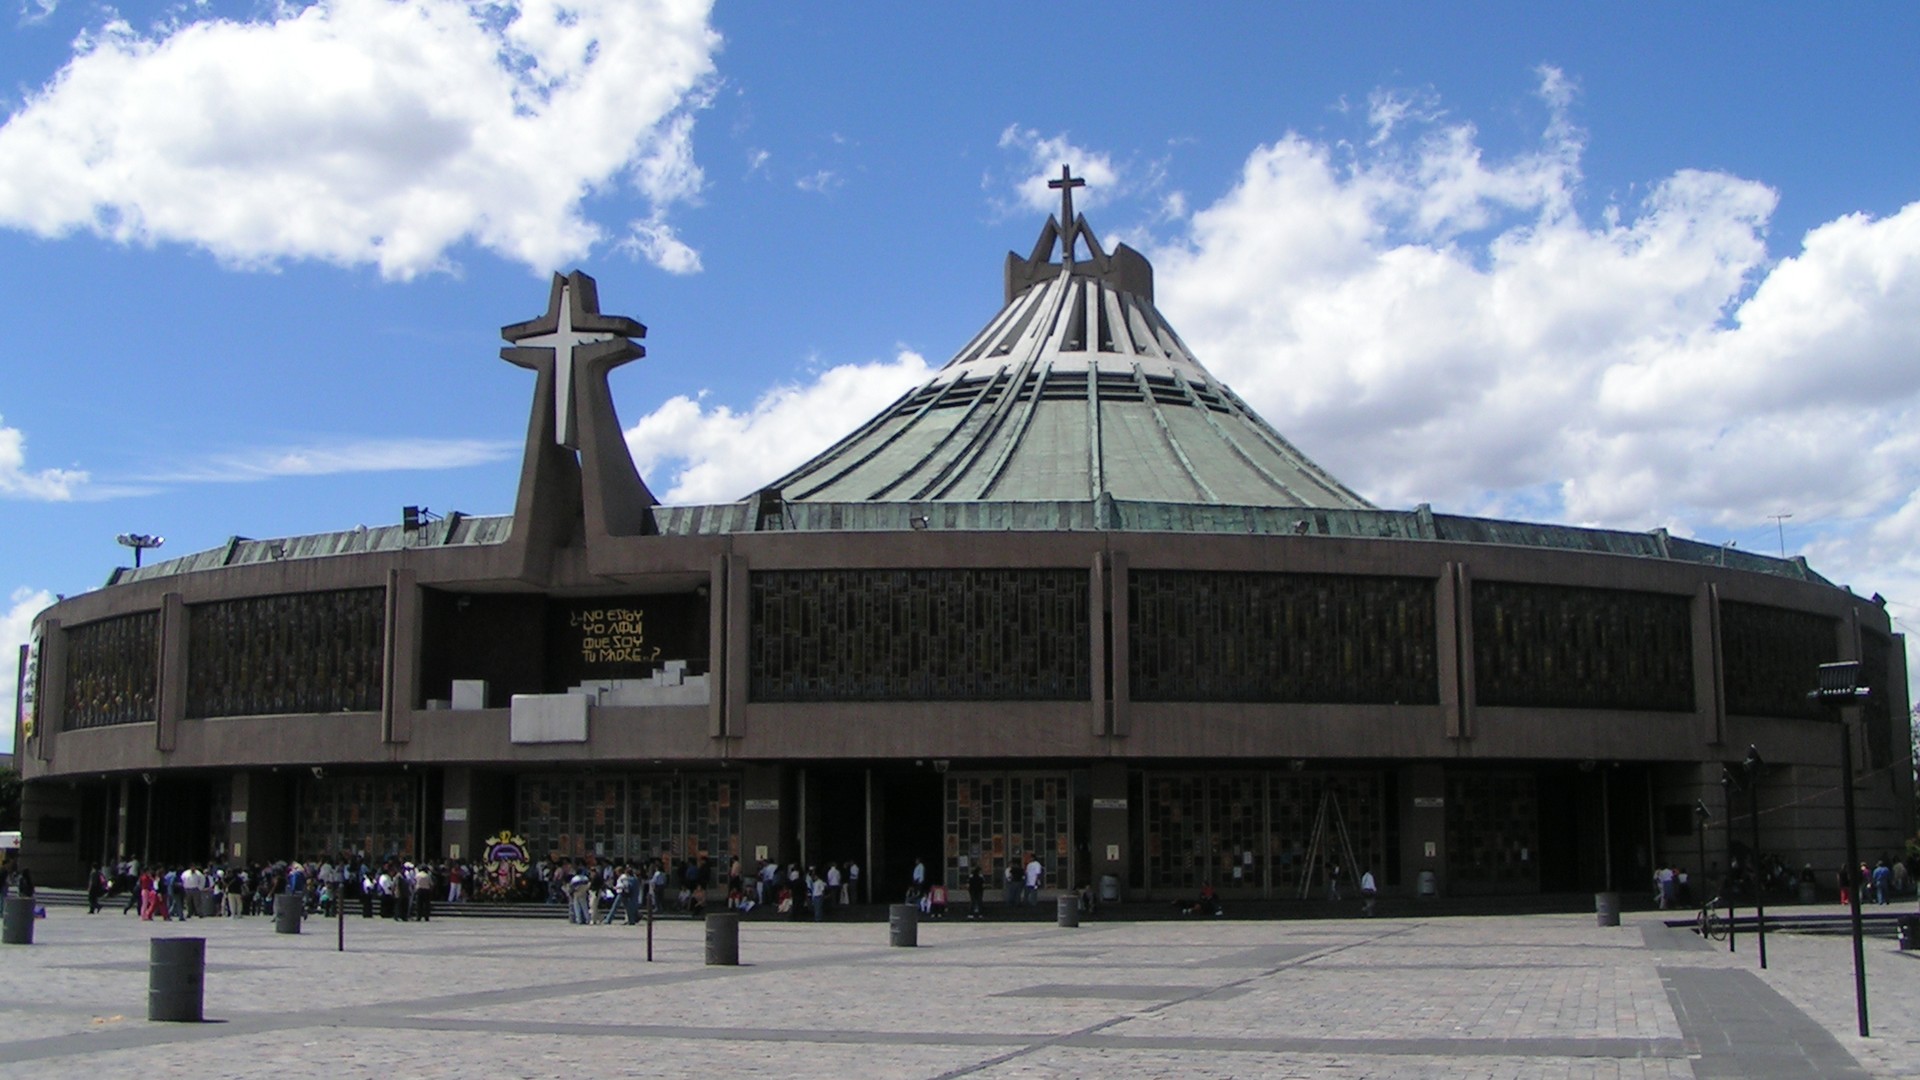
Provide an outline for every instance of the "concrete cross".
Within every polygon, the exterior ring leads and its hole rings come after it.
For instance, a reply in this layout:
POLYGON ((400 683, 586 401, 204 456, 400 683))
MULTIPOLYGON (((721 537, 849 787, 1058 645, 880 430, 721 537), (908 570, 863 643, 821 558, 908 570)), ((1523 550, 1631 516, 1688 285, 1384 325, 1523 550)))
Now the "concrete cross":
POLYGON ((578 450, 575 416, 574 383, 577 346, 608 341, 617 336, 611 333, 579 331, 572 326, 572 285, 562 286, 558 309, 558 322, 555 332, 520 338, 516 344, 522 347, 550 348, 554 350, 555 440, 558 444, 578 450))
POLYGON ((1060 224, 1063 237, 1064 260, 1069 263, 1073 261, 1073 251, 1075 232, 1072 193, 1074 188, 1087 186, 1084 178, 1076 178, 1071 175, 1070 166, 1063 164, 1060 178, 1048 181, 1048 186, 1052 189, 1061 191, 1062 205, 1062 214, 1060 224))

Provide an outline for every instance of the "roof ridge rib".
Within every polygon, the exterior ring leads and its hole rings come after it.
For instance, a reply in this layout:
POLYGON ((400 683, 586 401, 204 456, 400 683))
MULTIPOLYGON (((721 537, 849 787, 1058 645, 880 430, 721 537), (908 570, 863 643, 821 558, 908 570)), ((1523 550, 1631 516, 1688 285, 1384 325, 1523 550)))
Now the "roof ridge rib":
MULTIPOLYGON (((854 471, 867 463, 902 437, 929 412, 949 396, 964 380, 955 378, 943 385, 937 393, 915 411, 895 430, 868 451, 831 476, 806 490, 793 494, 791 498, 804 499, 847 477, 854 471)), ((827 465, 837 453, 822 458, 818 464, 827 465)), ((881 413, 881 420, 894 414, 894 408, 881 413)))
POLYGON ((867 496, 867 500, 877 500, 904 483, 923 467, 949 443, 992 395, 994 390, 1007 375, 1006 370, 995 371, 959 421, 918 459, 891 481, 867 496))
POLYGON ((1366 509, 1379 509, 1373 504, 1329 474, 1277 432, 1273 430, 1234 393, 1230 387, 1223 383, 1218 388, 1221 395, 1261 438, 1269 443, 1271 447, 1296 461, 1304 475, 1334 496, 1353 499, 1366 509))
MULTIPOLYGON (((1035 374, 1031 394, 1024 410, 1015 428, 1003 445, 984 482, 975 496, 976 501, 986 499, 998 482, 1014 454, 1020 447, 1040 403, 1052 364, 1042 364, 1035 374)), ((1019 392, 1017 388, 1013 396, 1017 399, 1019 392)))
POLYGON ((1231 433, 1212 416, 1212 411, 1198 397, 1191 384, 1177 368, 1173 373, 1176 384, 1186 396, 1192 407, 1197 409, 1204 420, 1246 464, 1287 496, 1304 506, 1309 505, 1291 487, 1252 457, 1231 433))
POLYGON ((1222 501, 1202 479, 1181 446, 1154 396, 1141 365, 1136 361, 1132 366, 1134 381, 1142 392, 1149 409, 1174 455, 1195 485, 1208 501, 1218 504, 1222 501))

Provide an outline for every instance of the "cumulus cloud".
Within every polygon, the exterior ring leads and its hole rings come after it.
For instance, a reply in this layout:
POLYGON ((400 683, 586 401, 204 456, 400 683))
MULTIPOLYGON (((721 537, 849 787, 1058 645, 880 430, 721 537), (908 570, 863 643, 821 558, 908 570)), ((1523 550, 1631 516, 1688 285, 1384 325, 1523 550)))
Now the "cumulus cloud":
POLYGON ((703 269, 699 252, 682 241, 667 220, 664 210, 656 210, 652 215, 629 223, 629 235, 621 244, 622 249, 638 255, 662 270, 679 275, 698 273, 703 269))
POLYGON ((4 708, 0 725, 0 752, 11 752, 18 683, 18 660, 20 647, 29 642, 33 617, 56 600, 51 592, 25 587, 13 589, 5 612, 0 614, 0 707, 4 708))
POLYGON ((79 39, 72 60, 0 126, 0 224, 52 237, 83 230, 124 243, 175 242, 198 246, 238 265, 260 265, 291 257, 376 267, 387 277, 404 278, 447 265, 449 248, 468 242, 542 270, 577 259, 603 237, 581 209, 584 196, 624 179, 657 209, 697 195, 702 179, 691 150, 692 110, 701 107, 719 38, 708 25, 708 0, 523 0, 512 4, 481 0, 320 0, 307 6, 273 5, 257 20, 204 19, 167 24, 145 34, 116 19, 79 39))
POLYGON ((1808 232, 1795 255, 1772 262, 1766 240, 1778 195, 1760 182, 1692 169, 1654 180, 1638 203, 1605 205, 1587 219, 1578 212, 1585 135, 1567 116, 1575 91, 1561 72, 1540 71, 1543 124, 1538 144, 1503 159, 1485 153, 1471 124, 1443 122, 1438 104, 1374 106, 1373 128, 1392 134, 1369 150, 1288 135, 1251 153, 1230 193, 1194 213, 1186 236, 1156 253, 1160 303, 1205 361, 1305 449, 1385 506, 1424 501, 1477 512, 1526 511, 1614 527, 1749 528, 1786 506, 1803 521, 1876 513, 1920 483, 1920 446, 1909 432, 1920 384, 1920 203, 1882 220, 1850 215, 1808 232))
POLYGON ((1044 137, 1037 129, 1009 125, 999 137, 999 148, 1011 151, 1020 163, 1001 182, 1009 185, 1008 198, 999 205, 1004 213, 1017 209, 1058 214, 1061 194, 1047 183, 1059 178, 1062 165, 1072 168, 1074 176, 1086 179, 1087 187, 1074 190, 1076 206, 1081 212, 1125 192, 1122 175, 1111 154, 1074 144, 1065 133, 1044 137))
POLYGON ((629 428, 625 436, 636 463, 667 504, 691 504, 733 501, 773 481, 827 447, 933 374, 923 356, 903 350, 893 360, 833 366, 805 383, 779 387, 762 396, 751 408, 739 412, 723 405, 710 407, 685 394, 673 397, 629 428))
POLYGON ((68 501, 84 490, 90 479, 87 471, 52 468, 30 471, 26 464, 24 433, 20 429, 0 424, 0 497, 49 501, 68 501))

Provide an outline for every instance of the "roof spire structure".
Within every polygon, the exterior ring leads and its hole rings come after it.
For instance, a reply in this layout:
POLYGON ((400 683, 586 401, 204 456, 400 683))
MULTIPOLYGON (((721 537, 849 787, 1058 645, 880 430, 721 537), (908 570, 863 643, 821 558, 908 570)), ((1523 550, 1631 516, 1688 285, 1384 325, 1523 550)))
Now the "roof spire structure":
POLYGON ((1305 509, 1366 509, 1372 505, 1301 453, 1201 365, 1154 304, 1153 271, 1146 257, 1122 242, 1109 253, 1073 208, 1072 190, 1087 184, 1064 165, 1049 187, 1060 192, 1062 221, 1049 216, 1029 256, 1008 252, 1004 273, 1005 304, 978 334, 923 384, 835 445, 772 484, 791 503, 1049 502, 1206 504, 1305 509), (1081 237, 1088 243, 1085 260, 1074 258, 1081 237))
POLYGON ((1075 225, 1076 220, 1073 208, 1072 193, 1074 188, 1087 186, 1085 179, 1072 177, 1070 165, 1062 164, 1060 178, 1048 181, 1048 186, 1061 192, 1062 207, 1060 223, 1064 264, 1071 265, 1074 260, 1074 249, 1077 231, 1075 225))

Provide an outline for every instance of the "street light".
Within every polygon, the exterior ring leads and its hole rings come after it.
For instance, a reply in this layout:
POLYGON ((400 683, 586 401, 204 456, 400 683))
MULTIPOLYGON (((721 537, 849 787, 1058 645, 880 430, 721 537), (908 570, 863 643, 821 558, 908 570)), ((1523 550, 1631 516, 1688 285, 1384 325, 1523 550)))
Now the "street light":
POLYGON ((1698 897, 1703 908, 1712 898, 1706 895, 1707 886, 1704 837, 1706 823, 1712 816, 1703 799, 1697 799, 1694 811, 1697 826, 1698 848, 1698 858, 1693 880, 1700 882, 1698 897))
POLYGON ((1750 852, 1749 868, 1753 878, 1755 890, 1756 928, 1758 939, 1759 965, 1764 971, 1767 967, 1764 914, 1764 879, 1760 864, 1760 845, 1757 790, 1759 776, 1764 764, 1754 745, 1750 744, 1743 766, 1750 806, 1752 842, 1750 852))
POLYGON ((1723 810, 1728 820, 1727 837, 1728 865, 1725 869, 1721 887, 1721 894, 1727 905, 1728 940, 1730 953, 1736 952, 1737 929, 1734 919, 1733 887, 1735 883, 1732 823, 1733 815, 1731 801, 1731 793, 1734 780, 1731 768, 1723 764, 1720 781, 1723 791, 1723 810))
POLYGON ((156 535, 132 533, 122 533, 115 538, 119 544, 134 549, 135 569, 141 568, 141 557, 144 550, 162 546, 165 541, 164 537, 156 535))
MULTIPOLYGON (((1819 665, 1817 688, 1807 696, 1827 708, 1840 733, 1844 825, 1847 857, 1842 877, 1857 873, 1859 859, 1855 823, 1854 787, 1850 726, 1842 711, 1848 705, 1856 704, 1870 695, 1870 689, 1859 686, 1860 661, 1852 660, 1819 665)), ((1863 1038, 1869 1035, 1859 881, 1848 890, 1852 930, 1858 1031, 1863 1038)))

